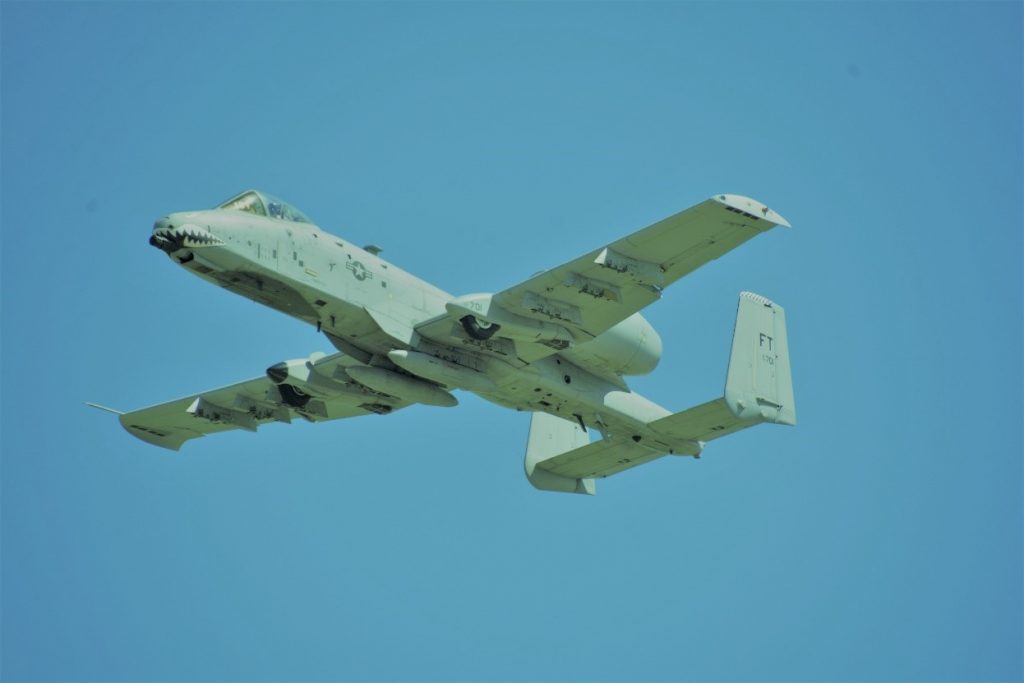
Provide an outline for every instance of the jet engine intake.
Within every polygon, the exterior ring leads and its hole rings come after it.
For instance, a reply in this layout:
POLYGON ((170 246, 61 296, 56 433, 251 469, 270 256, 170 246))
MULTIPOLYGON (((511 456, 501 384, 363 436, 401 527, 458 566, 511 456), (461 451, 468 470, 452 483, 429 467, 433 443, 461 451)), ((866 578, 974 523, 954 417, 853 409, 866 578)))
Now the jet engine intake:
POLYGON ((299 359, 276 363, 266 370, 267 376, 276 384, 281 384, 287 382, 291 384, 305 385, 310 380, 310 370, 305 359, 299 359))

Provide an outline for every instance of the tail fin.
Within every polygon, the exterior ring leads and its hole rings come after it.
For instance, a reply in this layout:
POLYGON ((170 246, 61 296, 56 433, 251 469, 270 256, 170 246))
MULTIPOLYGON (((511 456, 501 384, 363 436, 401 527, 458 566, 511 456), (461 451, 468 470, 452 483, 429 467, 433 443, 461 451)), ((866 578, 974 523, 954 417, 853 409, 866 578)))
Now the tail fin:
POLYGON ((796 410, 791 375, 784 309, 766 298, 749 292, 741 292, 725 390, 725 402, 736 417, 743 420, 754 419, 789 425, 796 425, 796 410))
POLYGON ((704 442, 719 438, 764 422, 796 425, 796 411, 791 377, 784 311, 782 307, 761 296, 747 292, 741 292, 724 397, 654 421, 648 425, 673 446, 676 453, 700 453, 704 442))
POLYGON ((706 442, 766 422, 796 425, 796 413, 790 369, 784 309, 760 295, 743 292, 740 297, 724 396, 647 424, 657 438, 607 438, 591 443, 579 424, 542 412, 533 413, 525 461, 526 474, 532 486, 543 490, 595 494, 594 477, 608 476, 655 459, 667 453, 699 456, 706 442))
POLYGON ((538 465, 559 455, 586 447, 591 441, 578 424, 541 412, 535 412, 532 417, 524 465, 528 480, 535 488, 543 490, 580 493, 591 495, 595 495, 595 485, 593 478, 581 478, 569 477, 546 470, 538 465))

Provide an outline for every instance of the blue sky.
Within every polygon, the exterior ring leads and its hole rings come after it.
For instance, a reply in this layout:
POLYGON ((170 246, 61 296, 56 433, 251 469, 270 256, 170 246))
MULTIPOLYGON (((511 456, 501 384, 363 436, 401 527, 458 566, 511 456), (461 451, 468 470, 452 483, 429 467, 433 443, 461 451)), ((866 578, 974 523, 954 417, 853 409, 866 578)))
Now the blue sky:
POLYGON ((1022 19, 1021 3, 421 3, 209 4, 5 2, 0 9, 2 202, 2 677, 6 680, 707 680, 949 681, 1021 680, 1022 672, 1022 19), (383 245, 384 257, 453 293, 497 290, 720 192, 746 193, 778 209, 795 227, 759 238, 677 283, 646 314, 666 342, 662 365, 633 388, 675 410, 708 400, 721 391, 738 291, 754 290, 786 306, 800 424, 794 429, 763 427, 713 443, 700 461, 667 458, 604 481, 596 498, 537 493, 521 475, 528 419, 464 394, 457 410, 417 407, 395 415, 313 426, 298 424, 204 439, 173 455, 133 439, 85 399, 130 409, 258 375, 272 363, 330 348, 314 330, 190 276, 146 244, 153 220, 171 211, 209 207, 249 186, 281 195, 346 240, 383 245))

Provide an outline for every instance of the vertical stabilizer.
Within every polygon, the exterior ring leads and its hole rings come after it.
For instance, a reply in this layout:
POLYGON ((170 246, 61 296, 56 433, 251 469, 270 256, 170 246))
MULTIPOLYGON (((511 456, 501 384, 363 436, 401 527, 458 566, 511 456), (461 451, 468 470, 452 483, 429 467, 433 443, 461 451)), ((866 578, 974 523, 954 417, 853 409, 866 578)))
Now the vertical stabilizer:
POLYGON ((532 417, 524 465, 528 480, 537 489, 562 492, 570 492, 594 495, 596 490, 593 478, 572 478, 553 473, 537 466, 540 463, 562 454, 589 445, 590 441, 588 436, 578 424, 541 412, 535 412, 532 417))
POLYGON ((764 421, 790 425, 796 425, 796 409, 790 367, 784 309, 766 298, 749 292, 741 292, 725 391, 725 400, 731 411, 740 419, 764 421))

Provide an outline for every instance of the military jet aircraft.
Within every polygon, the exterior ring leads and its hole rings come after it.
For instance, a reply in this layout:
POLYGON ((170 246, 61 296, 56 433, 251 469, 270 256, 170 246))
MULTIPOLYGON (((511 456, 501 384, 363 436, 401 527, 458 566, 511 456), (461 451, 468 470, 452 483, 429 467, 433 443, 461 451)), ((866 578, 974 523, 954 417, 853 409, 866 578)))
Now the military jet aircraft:
POLYGON ((261 377, 119 415, 127 432, 151 444, 176 450, 189 440, 234 428, 255 431, 260 425, 302 418, 314 423, 371 414, 384 415, 414 404, 456 407, 455 390, 469 391, 500 406, 533 413, 525 456, 526 477, 539 490, 594 494, 595 481, 669 454, 699 457, 706 442, 764 422, 795 425, 796 417, 783 308, 760 295, 741 292, 724 395, 676 414, 631 391, 625 378, 654 371, 662 352, 662 339, 638 311, 659 299, 670 284, 772 227, 790 225, 766 205, 738 195, 719 195, 499 292, 453 296, 381 259, 378 246, 359 247, 322 230, 298 209, 266 193, 247 190, 213 209, 172 214, 157 220, 149 241, 187 271, 224 288, 306 322, 323 332, 338 352, 273 363, 261 377))

